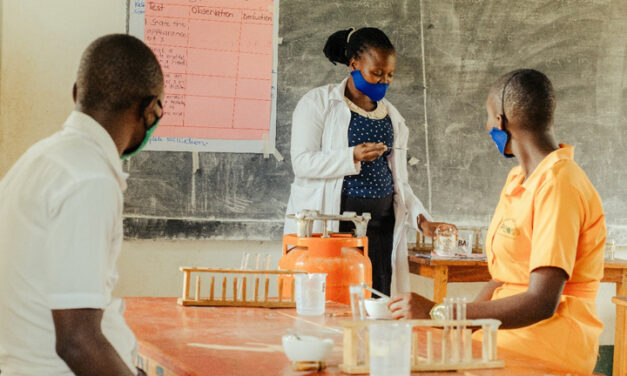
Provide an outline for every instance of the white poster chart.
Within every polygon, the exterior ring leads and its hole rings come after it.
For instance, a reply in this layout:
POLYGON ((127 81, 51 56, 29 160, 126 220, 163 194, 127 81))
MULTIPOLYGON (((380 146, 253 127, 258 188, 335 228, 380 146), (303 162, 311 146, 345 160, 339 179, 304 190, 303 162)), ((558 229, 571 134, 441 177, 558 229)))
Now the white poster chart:
POLYGON ((275 148, 276 132, 276 100, 278 28, 278 0, 163 0, 157 1, 129 0, 129 33, 141 39, 153 50, 161 65, 165 80, 164 116, 145 150, 214 152, 259 153, 279 155, 275 148))

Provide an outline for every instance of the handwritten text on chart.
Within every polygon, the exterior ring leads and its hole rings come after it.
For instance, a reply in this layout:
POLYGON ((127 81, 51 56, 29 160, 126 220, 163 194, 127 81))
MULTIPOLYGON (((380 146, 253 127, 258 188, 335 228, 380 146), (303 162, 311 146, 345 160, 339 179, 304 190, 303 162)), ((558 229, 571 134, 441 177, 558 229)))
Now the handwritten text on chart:
POLYGON ((274 17, 272 0, 174 0, 150 1, 134 0, 135 5, 145 3, 144 38, 159 60, 165 75, 165 114, 154 136, 181 139, 208 139, 259 140, 269 132, 272 101, 273 27, 274 17))

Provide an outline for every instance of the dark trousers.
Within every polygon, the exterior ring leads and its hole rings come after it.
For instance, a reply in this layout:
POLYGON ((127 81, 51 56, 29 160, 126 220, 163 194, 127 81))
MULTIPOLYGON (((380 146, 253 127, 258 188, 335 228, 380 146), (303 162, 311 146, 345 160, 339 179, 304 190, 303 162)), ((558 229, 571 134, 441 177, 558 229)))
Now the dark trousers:
MULTIPOLYGON (((394 199, 393 194, 382 198, 361 198, 342 196, 341 203, 341 212, 348 211, 352 211, 360 215, 365 212, 369 212, 372 218, 369 223, 367 229, 368 245, 368 255, 372 264, 372 272, 373 288, 389 296, 390 292, 392 273, 392 265, 391 260, 393 245, 393 238, 395 218, 394 213, 394 199)), ((351 232, 354 228, 353 222, 340 222, 340 232, 351 232)))

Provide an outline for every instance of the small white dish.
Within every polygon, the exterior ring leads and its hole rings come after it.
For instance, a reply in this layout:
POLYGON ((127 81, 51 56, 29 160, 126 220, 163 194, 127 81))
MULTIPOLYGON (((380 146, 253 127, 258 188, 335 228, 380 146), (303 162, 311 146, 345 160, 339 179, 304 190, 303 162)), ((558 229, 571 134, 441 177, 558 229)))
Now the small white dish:
POLYGON ((282 336, 282 342, 285 354, 291 362, 317 362, 324 361, 331 351, 333 347, 334 343, 332 339, 326 339, 313 336, 303 335, 299 335, 300 340, 292 334, 282 336))
POLYGON ((373 319, 393 319, 392 315, 388 308, 389 299, 383 298, 378 299, 367 299, 364 301, 365 307, 369 317, 373 319))

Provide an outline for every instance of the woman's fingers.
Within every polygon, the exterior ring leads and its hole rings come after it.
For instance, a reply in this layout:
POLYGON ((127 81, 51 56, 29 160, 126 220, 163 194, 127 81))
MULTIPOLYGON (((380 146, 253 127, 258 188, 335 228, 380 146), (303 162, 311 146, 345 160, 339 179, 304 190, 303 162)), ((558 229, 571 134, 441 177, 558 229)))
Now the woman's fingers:
POLYGON ((359 161, 372 161, 378 158, 387 150, 387 146, 382 143, 363 143, 356 146, 354 151, 355 159, 359 161))

